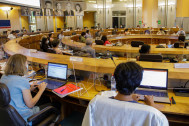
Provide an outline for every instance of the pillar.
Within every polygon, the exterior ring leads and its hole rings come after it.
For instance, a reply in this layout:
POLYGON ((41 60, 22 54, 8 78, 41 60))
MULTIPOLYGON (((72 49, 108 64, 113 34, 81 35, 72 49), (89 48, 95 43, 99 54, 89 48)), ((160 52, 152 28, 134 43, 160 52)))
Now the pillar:
POLYGON ((143 7, 142 16, 144 27, 153 27, 157 28, 158 12, 158 0, 143 0, 143 7))

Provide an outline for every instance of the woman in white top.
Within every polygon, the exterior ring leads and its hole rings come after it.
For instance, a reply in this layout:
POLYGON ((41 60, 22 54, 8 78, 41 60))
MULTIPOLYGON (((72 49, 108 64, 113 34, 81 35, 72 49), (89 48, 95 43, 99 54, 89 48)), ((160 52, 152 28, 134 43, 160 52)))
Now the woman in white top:
POLYGON ((8 39, 11 40, 16 38, 16 31, 12 31, 12 33, 8 35, 8 39))

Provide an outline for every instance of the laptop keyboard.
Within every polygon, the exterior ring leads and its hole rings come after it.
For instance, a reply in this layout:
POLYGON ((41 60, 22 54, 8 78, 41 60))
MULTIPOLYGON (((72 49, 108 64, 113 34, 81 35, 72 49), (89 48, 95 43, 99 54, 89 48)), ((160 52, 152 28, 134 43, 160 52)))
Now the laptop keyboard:
POLYGON ((66 84, 66 82, 62 81, 53 80, 47 79, 46 78, 43 82, 47 83, 47 88, 50 89, 55 89, 66 84))
POLYGON ((158 97, 168 97, 168 96, 167 92, 162 92, 148 91, 140 90, 136 90, 135 92, 136 94, 145 95, 152 95, 158 97))

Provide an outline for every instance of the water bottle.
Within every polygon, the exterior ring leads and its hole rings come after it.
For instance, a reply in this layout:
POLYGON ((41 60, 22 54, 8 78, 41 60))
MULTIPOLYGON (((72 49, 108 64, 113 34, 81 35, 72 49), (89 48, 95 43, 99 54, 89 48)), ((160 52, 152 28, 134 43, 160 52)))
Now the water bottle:
POLYGON ((112 91, 116 91, 116 82, 114 76, 115 75, 112 75, 111 80, 111 89, 112 91))
POLYGON ((110 56, 110 52, 111 51, 107 50, 107 56, 110 56))

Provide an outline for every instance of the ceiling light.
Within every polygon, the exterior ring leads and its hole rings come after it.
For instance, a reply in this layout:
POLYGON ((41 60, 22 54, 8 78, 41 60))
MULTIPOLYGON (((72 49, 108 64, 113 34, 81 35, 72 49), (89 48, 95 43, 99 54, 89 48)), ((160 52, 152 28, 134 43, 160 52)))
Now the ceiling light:
POLYGON ((10 7, 1 7, 0 9, 4 10, 2 11, 8 11, 13 9, 10 7))

